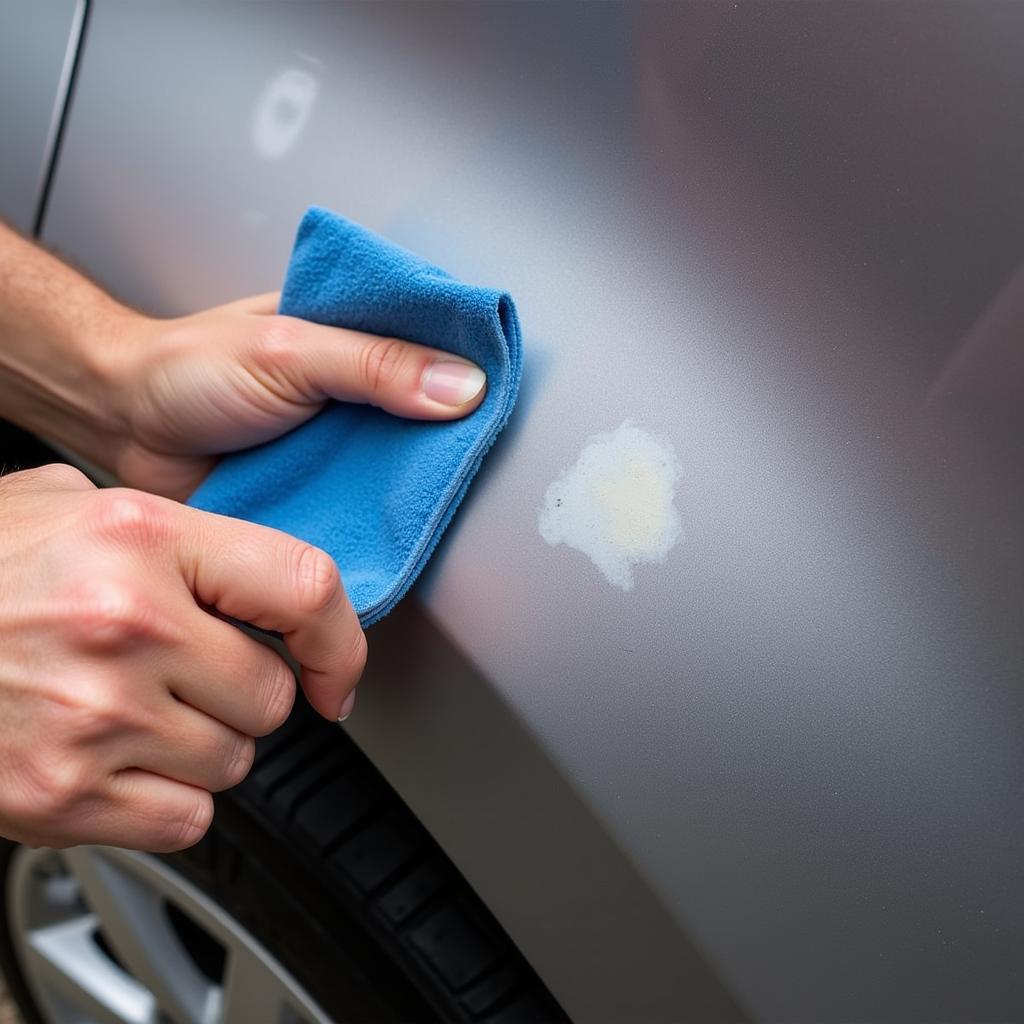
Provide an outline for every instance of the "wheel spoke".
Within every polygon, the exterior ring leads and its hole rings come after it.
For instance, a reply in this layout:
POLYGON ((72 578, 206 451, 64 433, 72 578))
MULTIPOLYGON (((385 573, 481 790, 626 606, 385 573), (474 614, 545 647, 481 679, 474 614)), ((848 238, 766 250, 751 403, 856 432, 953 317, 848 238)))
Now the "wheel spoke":
POLYGON ((101 1024, 153 1024, 156 1020, 157 1005, 154 996, 136 981, 115 966, 97 946, 94 937, 98 922, 94 913, 39 929, 27 935, 26 949, 32 962, 30 973, 44 982, 46 1001, 54 999, 71 1004, 101 1024))
POLYGON ((114 848, 80 847, 65 851, 17 849, 9 878, 11 924, 28 981, 48 1019, 73 1024, 215 1024, 330 1024, 330 1019, 276 957, 223 908, 183 876, 155 857, 114 848), (193 940, 200 958, 210 951, 189 928, 179 932, 179 913, 224 951, 222 982, 216 982, 200 969, 190 952, 193 940))
POLYGON ((64 857, 80 885, 84 899, 100 920, 103 934, 120 961, 134 977, 153 993, 164 1013, 179 1024, 207 1024, 212 1018, 218 990, 198 970, 169 923, 160 893, 126 870, 130 862, 116 860, 97 847, 77 847, 64 852, 64 857))
POLYGON ((224 981, 221 1011, 219 1017, 219 1024, 250 1024, 254 1021, 265 1021, 269 1024, 298 1019, 294 1014, 289 1018, 283 1017, 286 1003, 286 989, 275 976, 272 966, 261 959, 255 951, 241 946, 236 946, 229 950, 224 981))

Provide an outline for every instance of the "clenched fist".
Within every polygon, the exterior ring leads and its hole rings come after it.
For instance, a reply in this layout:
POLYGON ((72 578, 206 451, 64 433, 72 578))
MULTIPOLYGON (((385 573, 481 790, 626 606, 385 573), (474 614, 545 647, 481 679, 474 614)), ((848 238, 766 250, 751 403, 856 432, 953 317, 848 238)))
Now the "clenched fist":
POLYGON ((86 841, 156 851, 177 850, 201 839, 212 818, 211 793, 236 784, 246 775, 254 756, 254 739, 283 723, 293 703, 295 684, 291 670, 279 655, 217 616, 217 612, 281 634, 301 669, 301 685, 313 706, 327 718, 338 719, 364 665, 366 641, 328 555, 283 533, 184 507, 168 499, 125 489, 97 490, 85 476, 68 466, 54 465, 0 477, 0 830, 1 834, 32 845, 65 846, 86 841))

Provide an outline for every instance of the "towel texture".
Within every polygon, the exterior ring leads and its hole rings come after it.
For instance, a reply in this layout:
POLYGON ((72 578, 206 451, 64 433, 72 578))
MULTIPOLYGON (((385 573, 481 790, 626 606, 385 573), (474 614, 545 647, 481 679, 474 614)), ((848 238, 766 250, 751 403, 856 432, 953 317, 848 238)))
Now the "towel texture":
POLYGON ((422 570, 465 493, 484 456, 508 418, 517 394, 521 368, 521 343, 516 311, 508 294, 467 285, 382 238, 326 210, 311 207, 300 224, 280 303, 280 312, 321 323, 406 339, 457 353, 483 366, 489 382, 483 404, 466 419, 442 423, 404 420, 367 406, 333 403, 308 422, 276 440, 224 458, 188 501, 192 506, 279 528, 327 550, 336 560, 350 598, 364 626, 378 620, 394 607, 422 570))

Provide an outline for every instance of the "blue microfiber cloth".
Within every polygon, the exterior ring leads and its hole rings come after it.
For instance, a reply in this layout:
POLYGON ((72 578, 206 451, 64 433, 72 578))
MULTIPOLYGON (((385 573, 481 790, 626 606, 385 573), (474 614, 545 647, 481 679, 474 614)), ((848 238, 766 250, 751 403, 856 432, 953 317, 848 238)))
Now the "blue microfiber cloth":
POLYGON ((327 324, 398 337, 447 350, 478 363, 487 373, 487 394, 481 406, 465 419, 443 423, 405 420, 365 405, 331 403, 314 418, 280 438, 223 459, 188 500, 192 506, 282 529, 328 551, 337 562, 348 594, 364 626, 385 616, 407 591, 425 565, 515 403, 521 372, 521 339, 512 298, 498 291, 466 285, 407 251, 329 211, 313 207, 300 224, 280 303, 280 313, 327 324))

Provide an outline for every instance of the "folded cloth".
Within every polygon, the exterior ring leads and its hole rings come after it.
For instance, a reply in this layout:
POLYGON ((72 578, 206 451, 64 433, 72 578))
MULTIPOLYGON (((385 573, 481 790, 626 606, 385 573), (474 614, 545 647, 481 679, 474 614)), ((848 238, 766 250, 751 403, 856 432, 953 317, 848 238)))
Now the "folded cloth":
POLYGON ((313 207, 301 221, 280 303, 280 313, 331 325, 402 338, 454 352, 479 364, 487 374, 487 393, 480 407, 465 419, 448 422, 410 421, 362 404, 331 403, 314 418, 280 438, 224 458, 188 500, 192 506, 282 529, 328 551, 337 562, 348 594, 364 626, 385 616, 408 590, 428 560, 515 402, 521 373, 521 339, 512 298, 502 292, 466 285, 407 251, 327 210, 313 207))

